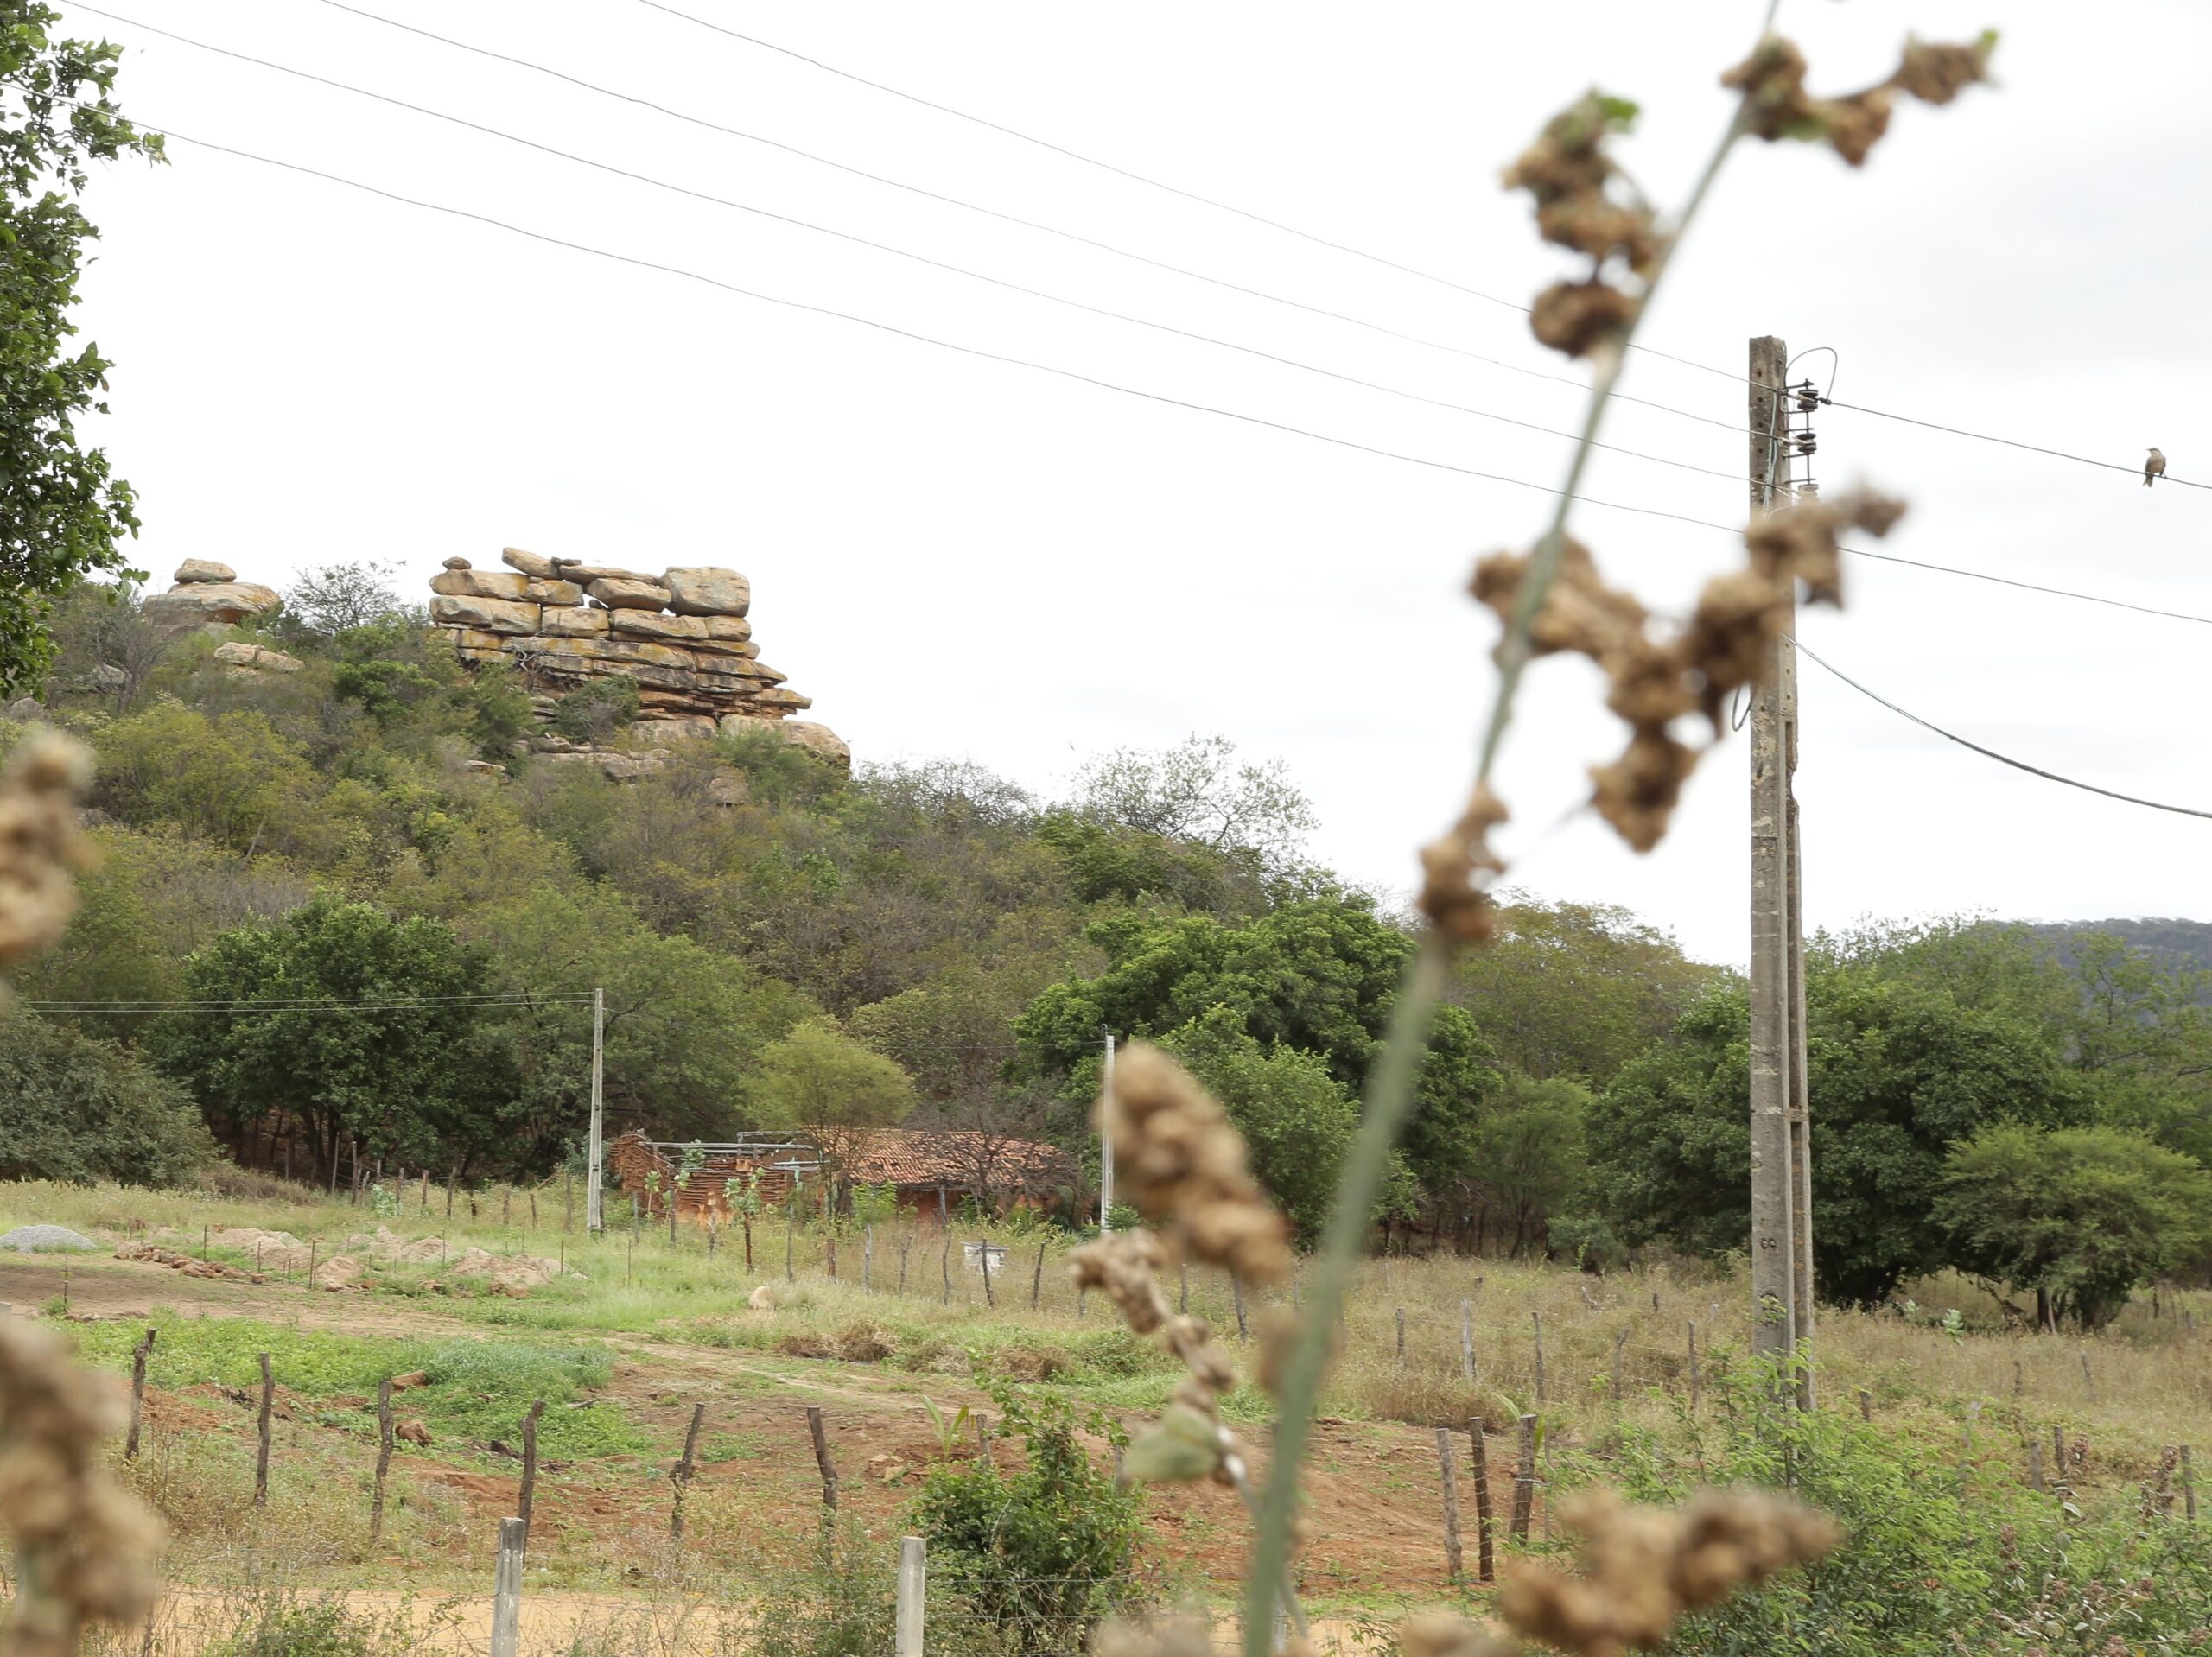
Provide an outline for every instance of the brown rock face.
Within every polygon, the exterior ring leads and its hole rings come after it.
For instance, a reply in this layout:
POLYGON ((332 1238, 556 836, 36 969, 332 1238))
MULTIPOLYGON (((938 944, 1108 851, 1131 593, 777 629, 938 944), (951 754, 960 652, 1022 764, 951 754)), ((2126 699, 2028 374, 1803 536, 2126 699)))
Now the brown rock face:
POLYGON ((603 637, 609 632, 612 612, 603 608, 561 608, 549 606, 543 610, 541 623, 542 632, 549 636, 575 638, 603 637))
POLYGON ((585 589, 592 599, 611 609, 633 609, 657 612, 665 607, 670 600, 669 589, 648 581, 612 576, 603 576, 590 580, 585 589))
POLYGON ((674 615, 641 609, 618 609, 609 612, 612 629, 616 634, 626 634, 662 640, 702 641, 708 638, 702 617, 674 615))
POLYGON ((684 615, 743 617, 748 613, 751 597, 748 580, 735 571, 711 567, 677 567, 665 571, 661 581, 671 594, 668 607, 684 615))
POLYGON ((236 573, 231 567, 213 561, 189 558, 182 562, 172 578, 176 584, 210 583, 228 583, 237 581, 236 573))
POLYGON ((432 599, 431 610, 433 620, 446 625, 474 628, 498 634, 518 635, 536 633, 540 624, 541 606, 491 597, 466 597, 456 595, 441 595, 432 599))
POLYGON ((508 566, 527 576, 538 579, 555 579, 557 573, 553 559, 516 548, 506 548, 502 550, 501 558, 508 566))
POLYGON ((492 599, 518 601, 525 600, 531 582, 528 577, 518 573, 452 567, 448 568, 429 581, 433 594, 465 598, 492 599))
MULTIPOLYGON (((849 765, 849 751, 827 727, 789 722, 785 716, 811 703, 784 685, 784 674, 760 662, 749 620, 750 583, 735 570, 682 566, 657 577, 626 568, 506 549, 504 570, 479 570, 455 558, 433 583, 432 619, 452 632, 457 654, 466 663, 505 665, 518 674, 538 720, 554 717, 561 698, 598 679, 623 676, 637 685, 641 727, 665 737, 703 738, 721 730, 766 727, 830 764, 849 765)), ((547 735, 528 746, 539 759, 590 765, 617 781, 650 774, 666 764, 666 751, 645 749, 635 754, 580 752, 547 735)), ((265 663, 241 664, 235 670, 245 674, 265 663)))
POLYGON ((270 588, 253 583, 197 581, 145 599, 141 612, 159 628, 175 629, 204 625, 232 625, 250 616, 270 613, 282 606, 282 597, 270 588))

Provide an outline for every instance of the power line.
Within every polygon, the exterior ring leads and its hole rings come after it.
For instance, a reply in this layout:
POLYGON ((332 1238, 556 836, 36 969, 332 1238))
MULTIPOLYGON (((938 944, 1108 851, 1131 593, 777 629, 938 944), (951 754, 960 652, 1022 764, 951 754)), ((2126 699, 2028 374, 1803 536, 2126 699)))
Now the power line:
MULTIPOLYGON (((189 37, 87 5, 81 9, 195 48, 416 113, 618 177, 880 251, 978 282, 1106 318, 1149 328, 1417 403, 1521 428, 1574 442, 1578 435, 1363 378, 1268 351, 1092 304, 957 265, 900 247, 614 165, 408 100, 189 37)), ((1593 448, 1735 481, 1733 473, 1605 443, 1592 443, 1593 448)))
MULTIPOLYGON (((1217 416, 1379 457, 1557 496, 1566 492, 1554 486, 1393 450, 1240 411, 1125 385, 1072 370, 938 338, 855 313, 750 289, 690 269, 564 238, 467 209, 422 200, 310 166, 188 135, 172 126, 134 119, 137 128, 204 149, 346 187, 393 202, 487 225, 534 241, 637 268, 657 271, 774 305, 843 321, 976 359, 1018 366, 1142 400, 1217 416)), ((1573 498, 1587 505, 1740 533, 1738 530, 1680 513, 1577 495, 1573 498)), ((57 95, 52 101, 73 107, 92 107, 57 95)))
MULTIPOLYGON (((795 50, 707 20, 658 0, 639 0, 639 3, 704 29, 792 59, 833 75, 981 126, 1132 181, 1300 238, 1527 314, 1530 307, 1477 289, 1441 276, 1132 170, 997 122, 853 73, 795 50)), ((1630 348, 1737 381, 1745 377, 1644 346, 1632 345, 1630 348)))
MULTIPOLYGON (((567 239, 466 209, 414 198, 325 170, 193 136, 171 128, 141 122, 143 129, 228 156, 331 182, 402 205, 474 222, 546 244, 679 277, 760 302, 834 318, 977 359, 1028 369, 1148 402, 1211 415, 1404 463, 1556 496, 1566 492, 1549 486, 1371 445, 1250 414, 1122 384, 1065 368, 927 335, 860 314, 752 289, 691 270, 567 239)), ((2035 584, 1984 572, 1843 545, 1840 551, 1859 556, 2198 625, 2212 625, 2212 617, 2146 606, 2083 592, 2035 584)), ((1737 536, 1743 528, 1672 511, 1578 494, 1572 497, 1581 505, 1679 522, 1737 536)), ((80 107, 74 99, 57 98, 57 102, 80 107)))
MULTIPOLYGON (((1406 333, 1360 317, 1246 285, 1127 249, 1090 236, 986 206, 814 153, 783 141, 741 130, 528 60, 445 35, 336 0, 319 0, 333 9, 458 49, 518 67, 707 130, 772 148, 837 171, 1072 242, 1176 275, 1363 328, 1389 338, 1466 358, 1514 372, 1588 391, 1588 382, 1518 365, 1446 342, 1406 333)), ((1613 397, 1735 432, 1736 423, 1616 390, 1613 397)), ((69 0, 85 10, 126 22, 131 20, 69 0)))
POLYGON ((1843 683, 1897 714, 1949 741, 1995 761, 2037 777, 2119 801, 2178 815, 2212 820, 2212 812, 2132 796, 2043 769, 1974 742, 1945 728, 1888 700, 1847 675, 1797 641, 1795 647, 1843 683))
MULTIPOLYGON (((2011 447, 2104 469, 2114 470, 2140 478, 2143 467, 2102 460, 2051 448, 1949 426, 1899 414, 1823 398, 1823 405, 1868 415, 1996 444, 2011 447)), ((2160 482, 2199 489, 2212 489, 2212 485, 2160 473, 2160 482)))
POLYGON ((590 1004, 590 993, 556 993, 537 994, 519 992, 493 995, 410 998, 286 998, 267 1000, 113 999, 68 1000, 14 999, 12 1005, 42 1012, 238 1012, 282 1013, 341 1010, 359 1012, 436 1010, 477 1007, 531 1007, 590 1004))

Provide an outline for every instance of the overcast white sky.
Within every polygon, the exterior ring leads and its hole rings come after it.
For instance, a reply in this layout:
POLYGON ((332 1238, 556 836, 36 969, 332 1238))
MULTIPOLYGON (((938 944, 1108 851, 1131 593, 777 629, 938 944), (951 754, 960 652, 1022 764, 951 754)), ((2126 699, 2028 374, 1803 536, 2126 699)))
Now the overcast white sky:
MULTIPOLYGON (((100 439, 143 494, 144 566, 212 556, 270 584, 335 560, 396 560, 413 592, 452 554, 492 564, 505 544, 633 565, 729 562, 751 575, 763 650, 865 760, 960 757, 1049 789, 1090 751, 1214 732, 1289 764, 1325 819, 1315 850, 1352 878, 1394 891, 1464 792, 1495 629, 1461 594, 1471 556, 1536 536, 1548 497, 1081 384, 561 249, 178 143, 170 168, 107 169, 88 203, 105 235, 83 321, 118 365, 100 439)), ((1645 333, 1649 344, 1734 371, 1757 333, 1841 352, 1838 397, 2133 465, 2157 442, 2179 476, 2212 479, 2204 271, 2212 168, 2202 92, 2212 10, 2186 4, 1785 3, 1781 18, 1829 90, 1878 78, 1907 32, 1954 39, 2001 23, 2000 86, 1939 111, 1907 105, 1863 174, 1801 146, 1738 150, 1645 333)), ((1715 79, 1757 30, 1757 3, 933 5, 677 0, 684 9, 845 68, 1475 288, 1522 302, 1562 267, 1495 178, 1549 113, 1594 82, 1646 107, 1624 157, 1655 200, 1676 202, 1727 114, 1715 79)), ((120 99, 142 121, 977 348, 1541 485, 1559 481, 1567 443, 1019 295, 194 50, 65 4, 72 31, 128 42, 120 99)), ((114 11, 658 176, 1078 299, 1540 425, 1573 426, 1576 390, 1241 295, 706 131, 304 0, 114 0, 114 11)), ((868 169, 1517 365, 1561 372, 1512 310, 1152 189, 623 0, 363 0, 373 10, 868 169)), ((2032 918, 2211 913, 2205 822, 2120 805, 1999 768, 1904 723, 1806 665, 1801 780, 1810 923, 1974 908, 2032 918)), ((1872 688, 1983 743, 2113 789, 2207 808, 2205 629, 1891 566, 1854 563, 1848 613, 1807 619, 1805 641, 1872 688)), ((1833 487, 1860 473, 1914 502, 1888 551, 2212 614, 2212 496, 1834 409, 1820 419, 1821 476, 1833 487)), ((1711 959, 1745 958, 1746 759, 1740 737, 1710 757, 1664 847, 1638 859, 1590 817, 1542 837, 1620 740, 1588 668, 1568 661, 1537 670, 1500 779, 1529 852, 1514 879, 1548 896, 1630 905, 1711 959)), ((1714 530, 1586 507, 1575 522, 1611 576, 1675 609, 1740 549, 1714 530)), ((1741 483, 1605 454, 1586 492, 1726 523, 1741 518, 1741 483)), ((1611 441, 1736 475, 1745 443, 1720 427, 1623 404, 1611 441)), ((1744 397, 1726 378, 1642 356, 1624 390, 1735 424, 1744 397)))

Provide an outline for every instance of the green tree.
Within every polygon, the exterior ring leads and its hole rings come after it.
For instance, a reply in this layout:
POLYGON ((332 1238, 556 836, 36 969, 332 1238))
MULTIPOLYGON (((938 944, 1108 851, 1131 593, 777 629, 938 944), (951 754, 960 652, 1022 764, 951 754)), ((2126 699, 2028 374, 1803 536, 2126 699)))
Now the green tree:
POLYGON ((1625 1063, 1665 1036, 1697 996, 1723 975, 1719 969, 1688 961, 1672 937, 1616 906, 1543 902, 1510 893, 1500 911, 1499 935, 1484 949, 1465 952, 1455 967, 1451 1000, 1464 1008, 1506 1065, 1532 1078, 1567 1077, 1603 1088, 1625 1063))
POLYGON ((769 1126, 802 1129, 817 1146, 831 1181, 842 1185, 874 1134, 904 1120, 914 1106, 912 1082, 898 1064, 844 1034, 831 1019, 804 1019, 761 1052, 747 1085, 747 1095, 759 1119, 769 1126))
MULTIPOLYGON (((1563 1078, 1540 1080, 1510 1076, 1497 1101, 1484 1115, 1475 1131, 1474 1181, 1485 1235, 1494 1220, 1497 1238, 1516 1255, 1543 1245, 1551 1219, 1567 1204, 1581 1184, 1586 1146, 1585 1118, 1592 1095, 1578 1083, 1563 1078)), ((1493 1240, 1487 1235, 1478 1238, 1478 1245, 1493 1240)))
MULTIPOLYGON (((1862 1304, 1885 1297, 1903 1277, 1948 1264, 1950 1236, 1934 1217, 1949 1145, 2008 1118, 2050 1126, 2079 1122, 2088 1113, 2087 1089, 2064 1065, 2044 1026, 2013 1012, 1964 1006, 1945 990, 1855 964, 1815 960, 1808 981, 1815 1261, 1823 1295, 1862 1304)), ((1592 1198, 1630 1245, 1654 1241, 1712 1255, 1745 1248, 1748 1241, 1749 1124, 1749 1014, 1745 990, 1736 984, 1707 994, 1683 1019, 1671 1041, 1626 1065, 1588 1113, 1592 1198)))
POLYGON ((162 138, 138 133, 110 100, 123 48, 54 37, 60 14, 35 0, 0 0, 0 76, 12 89, 7 117, 0 119, 0 162, 4 162, 5 192, 0 198, 0 689, 13 693, 41 678, 53 651, 47 625, 53 601, 93 570, 121 571, 120 537, 138 529, 132 490, 111 472, 105 451, 82 446, 75 422, 89 411, 105 413, 108 361, 95 345, 72 348, 78 284, 95 229, 79 206, 92 163, 133 153, 161 160, 162 138))
POLYGON ((2086 1327, 2101 1326, 2124 1308, 2132 1291, 2177 1267, 2199 1264, 2212 1240, 2212 1174, 2196 1161, 2137 1134, 2102 1127, 2044 1130, 2014 1121, 1993 1125, 1954 1147, 1947 1161, 1936 1218, 1952 1235, 1955 1264, 1985 1279, 2036 1294, 2039 1323, 2072 1317, 2086 1327))
POLYGON ((582 999, 598 988, 605 996, 605 1106, 612 1133, 636 1125, 667 1140, 720 1140, 744 1123, 748 1081, 764 1049, 813 1009, 802 994, 686 937, 656 934, 620 892, 573 877, 512 897, 489 888, 481 906, 461 912, 455 924, 492 954, 494 985, 527 1004, 505 1019, 527 1105, 516 1152, 538 1164, 583 1125, 588 1113, 591 1013, 582 999))
POLYGON ((1253 1171, 1291 1221, 1300 1241, 1311 1242, 1325 1224, 1342 1161, 1358 1127, 1358 1107, 1319 1057, 1283 1045, 1266 1050, 1250 1036, 1231 1008, 1219 1006, 1166 1036, 1162 1042, 1224 1105, 1249 1149, 1253 1171))
POLYGON ((1172 841, 1185 841, 1222 854, 1243 852, 1268 873, 1286 873, 1296 867, 1304 842, 1319 824, 1309 799, 1294 784, 1281 759, 1259 764, 1240 760, 1235 745, 1224 737, 1192 735, 1173 748, 1153 752, 1122 747, 1086 762, 1076 779, 1076 807, 1083 816, 1172 841))
POLYGON ((189 1095, 117 1043, 91 1038, 19 1009, 0 1016, 0 1179, 48 1179, 86 1184, 104 1179, 147 1187, 180 1184, 217 1157, 217 1148, 189 1095))
POLYGON ((467 1162, 505 1151, 518 1108, 518 1078, 501 1035, 486 1025, 484 1010, 461 999, 483 995, 492 965, 487 954, 433 919, 397 917, 379 907, 322 895, 275 924, 226 931, 186 961, 182 978, 192 1005, 167 1014, 149 1032, 149 1044, 162 1066, 191 1089, 214 1124, 241 1138, 280 1111, 301 1126, 321 1167, 328 1170, 342 1149, 357 1146, 359 1156, 467 1162))
MULTIPOLYGON (((1054 985, 1038 996, 1015 1023, 1027 1063, 1058 1081, 1071 1099, 1096 1095, 1100 1031, 1157 1038, 1226 1007, 1262 1049, 1287 1048, 1318 1057, 1340 1089, 1357 1095, 1376 1050, 1414 942, 1356 898, 1335 895, 1287 903, 1240 925, 1198 916, 1160 921, 1127 915, 1092 923, 1084 935, 1108 955, 1109 965, 1094 977, 1054 985)), ((1493 1054, 1463 1008, 1445 1006, 1436 1013, 1417 1090, 1416 1108, 1399 1145, 1405 1163, 1435 1209, 1438 1223, 1459 1224, 1462 1214, 1448 1210, 1472 1165, 1475 1127, 1498 1081, 1493 1054)))

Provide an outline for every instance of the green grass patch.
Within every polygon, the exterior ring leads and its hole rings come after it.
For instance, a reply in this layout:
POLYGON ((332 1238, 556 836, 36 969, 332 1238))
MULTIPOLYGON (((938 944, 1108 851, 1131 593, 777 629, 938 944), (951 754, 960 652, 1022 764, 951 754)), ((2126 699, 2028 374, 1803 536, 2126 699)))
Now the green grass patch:
MULTIPOLYGON (((314 1419, 364 1436, 375 1432, 373 1401, 381 1380, 420 1371, 428 1383, 395 1395, 395 1414, 423 1418, 437 1442, 518 1440, 521 1417, 534 1400, 548 1404, 539 1432, 540 1451, 548 1457, 577 1459, 639 1451, 652 1442, 617 1406, 587 1396, 611 1379, 613 1357, 596 1344, 550 1345, 499 1339, 423 1342, 289 1328, 238 1319, 187 1319, 162 1311, 150 1321, 158 1332, 148 1370, 149 1384, 168 1390, 208 1383, 232 1388, 258 1388, 260 1353, 268 1352, 276 1381, 311 1406, 330 1401, 314 1419)), ((105 1323, 72 1328, 83 1358, 103 1368, 127 1372, 142 1324, 105 1323)))

